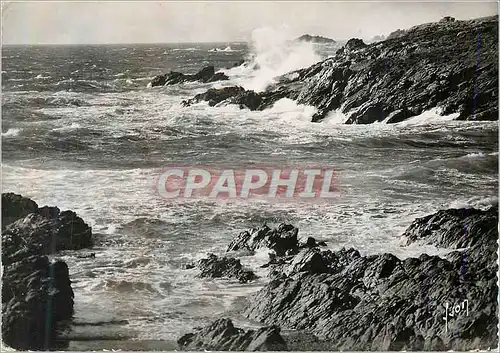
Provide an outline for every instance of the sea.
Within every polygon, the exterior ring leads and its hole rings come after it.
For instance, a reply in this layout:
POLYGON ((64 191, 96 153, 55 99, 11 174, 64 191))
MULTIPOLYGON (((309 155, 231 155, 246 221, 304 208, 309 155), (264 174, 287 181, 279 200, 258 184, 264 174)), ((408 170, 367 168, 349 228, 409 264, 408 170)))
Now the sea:
MULTIPOLYGON (((242 263, 262 276, 251 284, 242 284, 230 279, 198 279, 196 269, 184 269, 186 264, 203 258, 208 253, 223 254, 232 237, 249 228, 286 222, 299 227, 299 238, 313 237, 327 242, 329 248, 355 247, 363 254, 392 253, 401 258, 427 253, 442 254, 449 250, 420 244, 404 247, 400 236, 413 220, 443 208, 471 206, 484 208, 498 200, 498 122, 452 121, 453 116, 443 117, 436 108, 399 124, 344 125, 345 115, 337 110, 320 123, 310 122, 315 109, 284 98, 266 111, 251 111, 232 105, 210 107, 204 102, 184 108, 180 102, 210 88, 238 85, 261 92, 279 75, 314 64, 334 54, 340 44, 328 45, 276 40, 262 32, 249 43, 216 43, 8 46, 2 47, 2 192, 16 192, 40 204, 73 210, 93 228, 95 258, 77 258, 78 251, 57 254, 68 263, 75 296, 75 317, 70 336, 73 349, 103 349, 108 341, 151 342, 175 342, 180 336, 221 316, 231 317, 240 327, 255 327, 238 313, 247 298, 267 281, 262 265, 268 258, 266 251, 241 256, 242 263), (319 165, 334 167, 338 197, 320 202, 291 199, 281 202, 263 199, 164 199, 157 193, 156 182, 161 171, 172 165, 222 165, 244 168, 248 165, 294 166, 319 165), (148 87, 153 76, 171 71, 194 73, 209 64, 226 73, 231 80, 211 83, 190 83, 161 87, 148 87)), ((151 350, 151 344, 138 347, 151 350)))

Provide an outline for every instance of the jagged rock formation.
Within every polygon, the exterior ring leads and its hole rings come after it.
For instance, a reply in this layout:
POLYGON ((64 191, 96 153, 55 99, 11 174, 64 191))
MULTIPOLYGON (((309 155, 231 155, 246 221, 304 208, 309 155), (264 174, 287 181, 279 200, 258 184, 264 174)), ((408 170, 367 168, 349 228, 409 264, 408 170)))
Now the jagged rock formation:
POLYGON ((190 75, 172 71, 168 73, 162 75, 158 75, 153 78, 150 83, 151 87, 170 85, 188 82, 193 82, 197 81, 206 83, 224 80, 229 80, 228 76, 221 72, 215 73, 214 66, 207 66, 200 70, 198 73, 190 75))
POLYGON ((414 240, 423 238, 433 244, 453 247, 470 246, 466 251, 454 251, 444 259, 436 256, 422 255, 418 258, 399 259, 390 254, 362 256, 354 249, 335 251, 321 251, 317 249, 304 249, 289 262, 274 267, 278 275, 249 301, 245 314, 248 318, 287 329, 305 330, 327 341, 331 350, 462 350, 493 348, 497 346, 497 326, 498 322, 497 299, 498 291, 496 275, 497 271, 498 206, 484 212, 470 209, 441 211, 433 215, 416 220, 405 233, 406 237, 414 240), (443 318, 445 314, 445 303, 452 305, 463 303, 467 299, 470 306, 468 317, 463 311, 459 317, 449 317, 447 331, 443 318), (465 226, 469 229, 466 238, 458 230, 465 226))
POLYGON ((326 37, 320 36, 312 36, 308 34, 305 34, 295 39, 295 41, 300 41, 324 44, 325 43, 336 43, 336 41, 332 39, 326 37))
POLYGON ((234 278, 243 283, 256 279, 257 277, 251 270, 244 270, 239 259, 224 257, 220 258, 213 254, 208 254, 208 257, 200 260, 197 265, 200 270, 199 278, 234 278))
MULTIPOLYGON (((235 104, 254 110, 262 110, 272 106, 279 99, 288 98, 302 104, 314 106, 317 110, 312 119, 317 122, 323 119, 332 111, 339 110, 346 115, 345 124, 366 124, 384 120, 388 123, 396 123, 437 107, 441 115, 456 114, 456 120, 498 120, 498 16, 465 21, 456 21, 449 19, 413 27, 407 30, 392 33, 385 41, 367 45, 359 39, 351 39, 334 56, 312 66, 277 78, 277 82, 260 93, 239 89, 212 90, 208 96, 199 95, 194 101, 207 100, 221 104, 235 104), (240 97, 252 96, 250 103, 240 97)), ((193 103, 188 100, 185 105, 193 103)))
POLYGON ((4 270, 2 278, 2 336, 5 343, 14 348, 22 350, 46 350, 65 347, 57 339, 59 332, 73 316, 73 293, 67 265, 62 261, 51 261, 43 254, 53 254, 60 250, 72 250, 92 246, 91 228, 71 210, 62 212, 56 207, 38 207, 34 201, 12 193, 2 194, 2 219, 3 223, 2 242, 2 263, 4 270))
POLYGON ((274 326, 245 331, 234 326, 231 320, 222 318, 217 320, 205 327, 198 329, 193 333, 186 334, 178 340, 179 347, 184 350, 204 350, 233 351, 282 351, 287 349, 286 344, 280 334, 280 329, 274 326))
POLYGON ((274 251, 277 256, 280 256, 297 253, 299 248, 298 235, 298 228, 291 225, 282 223, 277 228, 272 229, 266 225, 259 228, 254 228, 249 231, 245 231, 236 236, 228 246, 227 251, 234 251, 245 250, 253 252, 258 249, 267 248, 274 251))

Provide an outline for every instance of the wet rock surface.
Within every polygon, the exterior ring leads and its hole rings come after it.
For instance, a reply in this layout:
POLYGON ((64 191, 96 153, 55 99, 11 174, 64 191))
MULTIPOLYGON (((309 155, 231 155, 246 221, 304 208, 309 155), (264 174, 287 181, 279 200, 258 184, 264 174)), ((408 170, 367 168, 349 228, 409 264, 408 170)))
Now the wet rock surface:
POLYGON ((9 225, 2 233, 2 257, 5 264, 8 261, 15 261, 26 254, 52 254, 62 250, 78 250, 92 246, 92 232, 90 227, 79 217, 72 211, 63 211, 55 218, 48 218, 41 215, 33 213, 9 225))
POLYGON ((37 203, 30 199, 17 194, 11 193, 2 193, 2 229, 5 229, 9 224, 14 222, 21 218, 23 218, 31 213, 38 213, 38 207, 37 203))
POLYGON ((14 223, 4 224, 5 228, 2 232, 2 263, 4 271, 2 278, 2 336, 5 343, 13 348, 23 350, 42 350, 64 348, 66 343, 57 340, 59 333, 73 316, 73 292, 66 263, 59 260, 51 260, 43 254, 51 255, 60 250, 75 250, 92 246, 92 229, 72 211, 61 212, 59 208, 46 206, 39 208, 35 202, 20 195, 8 193, 2 195, 2 219, 14 223))
POLYGON ((476 240, 464 242, 471 247, 463 251, 454 251, 444 258, 424 254, 417 258, 400 259, 390 254, 363 256, 353 249, 333 251, 316 248, 301 250, 292 260, 274 267, 275 275, 272 280, 250 299, 244 314, 250 319, 287 329, 310 332, 329 344, 331 350, 453 350, 485 349, 497 346, 497 271, 498 207, 486 211, 472 210, 454 210, 440 211, 433 215, 416 220, 407 230, 410 235, 428 229, 433 231, 420 235, 418 239, 428 237, 429 243, 445 244, 453 248, 464 244, 451 229, 464 227, 464 222, 470 225, 469 237, 476 240), (449 317, 447 331, 443 318, 445 314, 445 304, 459 305, 467 300, 469 304, 469 316, 449 317), (461 216, 465 211, 469 217, 461 216))
POLYGON ((243 269, 243 267, 239 259, 224 257, 218 257, 213 254, 208 254, 208 257, 200 260, 197 265, 200 270, 199 278, 233 278, 238 280, 239 282, 244 283, 251 281, 257 278, 257 277, 252 271, 243 269))
MULTIPOLYGON (((442 115, 456 114, 456 120, 498 120, 498 16, 472 20, 460 21, 449 19, 417 26, 391 34, 385 41, 369 44, 355 38, 349 40, 334 56, 312 66, 279 77, 276 84, 270 86, 263 92, 258 93, 241 89, 223 90, 231 96, 219 94, 217 103, 237 104, 244 109, 261 110, 271 107, 279 99, 288 98, 302 104, 314 106, 317 110, 311 121, 321 121, 332 111, 344 113, 346 124, 366 124, 385 120, 389 123, 400 122, 434 108, 442 115), (246 104, 242 97, 252 97, 251 104, 246 104)), ((210 101, 210 95, 198 95, 197 101, 210 101)))
POLYGON ((238 251, 242 250, 253 251, 264 248, 267 248, 274 251, 277 256, 281 256, 295 253, 299 250, 298 231, 299 229, 289 224, 282 223, 277 228, 273 229, 265 225, 259 228, 254 228, 249 231, 245 231, 236 236, 229 245, 226 251, 238 251))
POLYGON ((73 292, 69 278, 68 268, 65 262, 61 261, 50 262, 46 256, 33 255, 12 263, 8 266, 5 266, 2 281, 2 338, 7 345, 20 350, 45 350, 57 348, 64 348, 64 343, 58 342, 57 337, 59 332, 64 329, 71 319, 73 314, 73 292))
POLYGON ((403 237, 407 239, 407 245, 418 241, 446 248, 462 248, 474 246, 481 243, 486 239, 494 237, 497 233, 497 223, 498 206, 485 210, 486 211, 470 208, 440 210, 436 213, 415 220, 404 233, 403 237))
POLYGON ((223 80, 227 80, 230 78, 223 73, 220 72, 216 73, 213 65, 205 67, 195 74, 185 74, 178 72, 172 71, 168 73, 162 75, 158 75, 153 78, 150 83, 151 87, 160 86, 171 85, 189 82, 197 82, 195 81, 206 83, 210 82, 214 82, 223 80))
POLYGON ((190 333, 183 336, 178 340, 179 347, 184 350, 211 350, 234 351, 280 351, 287 350, 286 344, 283 338, 281 337, 279 328, 274 326, 245 331, 234 326, 231 320, 222 318, 217 320, 203 328, 197 329, 194 333, 190 333))

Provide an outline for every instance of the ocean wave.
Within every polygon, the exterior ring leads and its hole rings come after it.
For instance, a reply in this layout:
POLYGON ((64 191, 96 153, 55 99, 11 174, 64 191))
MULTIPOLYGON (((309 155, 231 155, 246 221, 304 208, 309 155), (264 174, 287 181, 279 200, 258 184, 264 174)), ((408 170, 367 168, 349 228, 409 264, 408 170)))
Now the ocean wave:
POLYGON ((225 47, 227 48, 221 49, 217 48, 213 48, 208 50, 210 52, 237 52, 242 50, 235 50, 233 49, 229 46, 225 47))
MULTIPOLYGON (((173 51, 195 51, 200 50, 200 49, 192 47, 188 48, 177 48, 171 50, 173 51)), ((164 55, 166 52, 165 50, 164 55)))
POLYGON ((38 80, 50 79, 51 77, 50 75, 44 76, 42 75, 44 74, 39 74, 34 78, 38 80))
POLYGON ((2 137, 14 137, 18 136, 22 129, 18 128, 9 128, 6 132, 2 132, 2 137))
POLYGON ((498 196, 492 196, 488 197, 474 197, 466 199, 456 200, 449 204, 449 208, 467 208, 469 207, 483 209, 488 209, 489 207, 498 205, 499 200, 498 196))

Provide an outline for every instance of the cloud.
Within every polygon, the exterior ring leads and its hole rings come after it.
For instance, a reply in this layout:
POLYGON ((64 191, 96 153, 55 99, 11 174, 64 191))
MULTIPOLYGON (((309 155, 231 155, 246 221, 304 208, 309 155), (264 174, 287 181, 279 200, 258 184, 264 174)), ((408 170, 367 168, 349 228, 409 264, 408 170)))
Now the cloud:
POLYGON ((456 3, 372 2, 260 2, 115 2, 19 2, 3 3, 2 20, 2 38, 4 44, 52 44, 170 42, 235 41, 249 39, 252 30, 259 27, 287 25, 294 36, 306 33, 317 34, 339 39, 354 37, 368 37, 379 34, 386 34, 396 29, 437 20, 447 15, 462 19, 493 15, 497 13, 497 2, 456 3))

